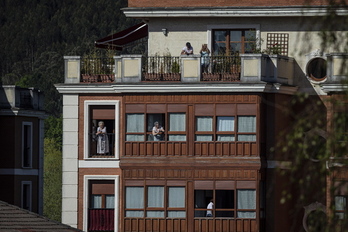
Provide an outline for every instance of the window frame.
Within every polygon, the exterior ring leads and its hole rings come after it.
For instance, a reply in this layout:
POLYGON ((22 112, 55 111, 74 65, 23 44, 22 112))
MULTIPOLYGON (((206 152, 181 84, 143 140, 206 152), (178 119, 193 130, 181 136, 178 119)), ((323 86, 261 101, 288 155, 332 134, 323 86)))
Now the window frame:
POLYGON ((33 192, 32 185, 32 181, 22 181, 21 184, 21 207, 25 209, 30 211, 32 210, 33 192), (23 192, 27 190, 26 186, 27 187, 29 187, 29 192, 25 194, 25 192, 23 192), (25 203, 27 200, 28 206, 29 207, 25 207, 25 203), (28 199, 23 199, 26 197, 28 199))
POLYGON ((101 158, 97 157, 99 158, 90 157, 90 147, 91 139, 89 135, 89 129, 91 126, 92 119, 90 117, 90 110, 93 108, 90 106, 114 106, 115 110, 114 123, 115 127, 114 129, 115 143, 113 147, 114 151, 114 156, 112 157, 103 157, 103 159, 119 159, 120 156, 119 151, 120 146, 119 137, 119 133, 120 129, 119 124, 119 115, 120 111, 119 107, 120 103, 120 100, 85 100, 84 103, 84 128, 88 128, 84 130, 84 159, 93 160, 97 160, 101 158))
POLYGON ((26 122, 22 122, 22 168, 32 168, 33 150, 33 124, 32 122, 28 122, 24 121, 26 122), (28 162, 28 164, 25 163, 26 159, 28 162), (27 145, 27 148, 25 148, 25 145, 27 145), (27 127, 27 132, 26 130, 27 127), (27 153, 26 151, 27 149, 27 153))
POLYGON ((146 183, 143 185, 139 184, 135 185, 131 184, 129 185, 125 184, 124 195, 124 209, 123 213, 125 218, 162 218, 160 219, 167 218, 186 218, 187 214, 187 185, 183 183, 177 184, 172 184, 165 182, 160 182, 156 183, 146 183), (136 187, 143 188, 143 208, 127 208, 126 201, 127 203, 127 187, 136 187), (173 187, 178 187, 184 189, 184 207, 169 207, 169 188, 173 187), (148 206, 149 200, 149 195, 148 191, 149 187, 163 187, 163 207, 154 207, 148 206), (172 211, 180 211, 185 213, 185 217, 168 217, 168 213, 172 211), (142 211, 142 217, 127 217, 127 211, 142 211), (154 212, 157 211, 163 211, 163 217, 153 217, 147 216, 148 212, 154 212))

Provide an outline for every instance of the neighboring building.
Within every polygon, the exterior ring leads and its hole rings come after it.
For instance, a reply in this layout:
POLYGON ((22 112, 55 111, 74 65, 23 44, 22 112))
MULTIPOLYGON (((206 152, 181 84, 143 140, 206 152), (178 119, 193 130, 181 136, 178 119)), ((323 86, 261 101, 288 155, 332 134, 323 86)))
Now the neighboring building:
MULTIPOLYGON (((326 15, 326 8, 317 1, 312 1, 312 6, 303 7, 302 1, 258 1, 254 2, 218 1, 161 1, 129 0, 129 7, 124 9, 126 16, 140 18, 145 22, 119 33, 97 41, 96 46, 120 49, 127 43, 148 35, 148 56, 126 55, 114 57, 114 61, 83 59, 79 57, 65 57, 65 83, 55 85, 63 97, 63 195, 62 222, 87 231, 190 231, 204 232, 241 231, 250 232, 303 231, 306 226, 306 213, 293 211, 298 186, 288 184, 288 177, 280 175, 275 169, 287 169, 298 154, 286 153, 276 146, 285 140, 285 133, 290 130, 297 115, 305 114, 305 107, 314 104, 318 112, 309 112, 322 115, 323 120, 333 113, 324 100, 343 90, 340 82, 346 78, 342 63, 346 56, 344 47, 327 47, 323 50, 318 32, 323 28, 316 16, 326 15), (290 104, 297 93, 305 93, 311 96, 308 101, 298 104, 290 104), (195 55, 179 55, 188 40, 193 45, 195 55), (108 138, 95 136, 100 121, 104 122, 108 138), (156 121, 163 126, 165 133, 159 136, 153 135, 152 130, 156 121), (209 57, 202 59, 199 53, 202 44, 207 44, 211 52, 209 57), (285 191, 294 195, 293 199, 281 203, 285 191), (206 217, 208 204, 213 199, 212 217, 206 217), (102 144, 108 152, 102 153, 102 144), (267 50, 268 54, 261 54, 261 50, 267 50)), ((303 201, 301 208, 327 205, 325 193, 320 192, 303 201)), ((347 24, 336 23, 336 36, 341 36, 348 31, 347 24)), ((325 188, 326 182, 317 180, 313 190, 325 188)), ((339 15, 346 16, 348 11, 344 8, 337 11, 339 15)), ((323 124, 320 130, 325 131, 327 126, 323 124)))
POLYGON ((24 209, 7 203, 0 200, 0 231, 22 232, 24 231, 28 232, 49 231, 69 232, 73 232, 77 231, 81 232, 81 230, 76 229, 58 222, 50 220, 50 219, 24 209))
POLYGON ((43 94, 40 90, 33 88, 22 88, 15 86, 4 85, 0 87, 0 121, 1 129, 0 133, 1 137, 0 144, 1 149, 0 164, 0 181, 2 185, 0 192, 0 199, 16 206, 41 214, 43 209, 43 170, 44 120, 46 116, 43 108, 44 98, 43 94))

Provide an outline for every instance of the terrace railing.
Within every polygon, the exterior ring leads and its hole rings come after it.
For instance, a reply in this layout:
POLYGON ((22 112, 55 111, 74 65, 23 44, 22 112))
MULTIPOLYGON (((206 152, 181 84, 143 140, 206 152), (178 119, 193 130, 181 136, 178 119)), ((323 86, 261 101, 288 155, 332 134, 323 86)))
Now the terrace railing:
POLYGON ((115 62, 113 58, 106 57, 102 58, 90 57, 85 57, 81 59, 81 74, 82 72, 81 82, 89 83, 102 82, 114 82, 115 80, 114 70, 115 62))
POLYGON ((142 58, 142 69, 143 79, 141 80, 148 81, 180 81, 181 79, 180 66, 180 57, 164 56, 147 56, 142 58))
POLYGON ((240 56, 210 56, 208 57, 201 57, 201 71, 202 69, 201 81, 221 81, 236 82, 240 81, 241 65, 241 60, 240 56))

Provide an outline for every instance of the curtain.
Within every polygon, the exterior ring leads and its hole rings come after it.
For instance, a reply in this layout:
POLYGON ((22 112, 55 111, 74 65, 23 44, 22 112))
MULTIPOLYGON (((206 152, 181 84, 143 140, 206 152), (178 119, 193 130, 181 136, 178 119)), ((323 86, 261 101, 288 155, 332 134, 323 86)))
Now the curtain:
MULTIPOLYGON (((144 187, 126 187, 126 208, 129 209, 140 209, 144 208, 144 187)), ((126 217, 143 217, 144 215, 143 211, 139 211, 141 210, 137 211, 126 211, 126 217)))
POLYGON ((186 135, 169 135, 169 138, 168 136, 169 141, 186 141, 186 135))
POLYGON ((144 217, 144 212, 139 210, 140 211, 126 211, 126 217, 144 217))
POLYGON ((144 135, 128 135, 130 134, 126 135, 126 141, 144 141, 144 135))
POLYGON ((126 132, 144 132, 144 114, 127 114, 127 127, 126 132))
POLYGON ((249 132, 256 133, 256 117, 254 116, 239 116, 238 119, 238 132, 249 132))
POLYGON ((148 189, 148 207, 164 207, 164 187, 158 186, 149 186, 148 189))
POLYGON ((234 131, 234 117, 223 117, 219 116, 218 118, 217 116, 217 131, 234 131))
POLYGON ((169 131, 186 131, 186 115, 183 113, 170 113, 169 116, 169 131))
POLYGON ((184 211, 168 211, 168 217, 171 218, 185 218, 186 216, 186 212, 184 211))
POLYGON ((211 117, 196 117, 196 125, 197 131, 212 131, 213 129, 213 118, 211 117))
POLYGON ((114 208, 115 204, 114 198, 115 199, 114 195, 107 195, 105 196, 106 204, 106 208, 110 209, 113 208, 114 208))
POLYGON ((102 203, 102 199, 101 195, 92 195, 92 207, 90 208, 94 208, 96 209, 101 208, 102 203))
MULTIPOLYGON (((335 196, 335 210, 339 210, 346 211, 346 202, 347 204, 346 199, 347 201, 346 197, 342 196, 335 196)), ((339 219, 344 219, 345 217, 345 213, 343 212, 335 212, 335 216, 339 219)))
POLYGON ((217 135, 217 141, 235 141, 235 136, 233 135, 217 135))
POLYGON ((196 141, 213 141, 213 136, 211 135, 196 135, 196 141))
POLYGON ((168 187, 168 207, 171 208, 184 208, 185 206, 185 187, 168 187))
POLYGON ((256 141, 256 135, 238 135, 238 141, 256 141))
POLYGON ((146 217, 153 218, 163 217, 162 218, 164 217, 164 211, 147 211, 146 213, 146 217))
MULTIPOLYGON (((244 209, 251 210, 256 209, 256 190, 237 190, 237 208, 240 209, 244 209)), ((237 213, 237 217, 240 218, 256 218, 256 213, 255 211, 247 212, 242 212, 238 211, 237 213)))

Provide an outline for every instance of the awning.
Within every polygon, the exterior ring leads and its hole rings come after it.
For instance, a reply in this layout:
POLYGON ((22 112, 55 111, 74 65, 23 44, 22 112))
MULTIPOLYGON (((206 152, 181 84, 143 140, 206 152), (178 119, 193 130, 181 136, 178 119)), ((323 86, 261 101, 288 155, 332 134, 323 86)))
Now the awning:
POLYGON ((143 23, 141 23, 127 29, 101 39, 95 41, 95 46, 99 48, 101 48, 112 49, 121 51, 122 49, 125 45, 148 36, 148 28, 147 24, 143 23))

